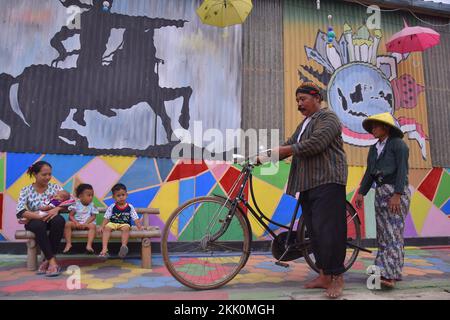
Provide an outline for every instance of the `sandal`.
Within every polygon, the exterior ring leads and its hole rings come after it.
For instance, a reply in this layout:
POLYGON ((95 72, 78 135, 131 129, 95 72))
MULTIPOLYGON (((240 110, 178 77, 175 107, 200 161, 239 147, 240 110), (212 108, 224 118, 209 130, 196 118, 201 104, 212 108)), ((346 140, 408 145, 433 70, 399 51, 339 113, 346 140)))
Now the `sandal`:
POLYGON ((122 247, 121 245, 118 255, 120 258, 124 258, 127 255, 129 250, 127 246, 123 245, 122 247))
POLYGON ((103 253, 105 252, 100 252, 100 255, 99 253, 98 257, 107 258, 109 257, 109 253, 107 252, 103 253))
POLYGON ((95 251, 92 249, 88 250, 90 249, 86 249, 86 254, 89 255, 95 255, 95 251))
POLYGON ((62 254, 67 255, 68 255, 72 253, 72 246, 67 250, 63 250, 62 254))
POLYGON ((36 273, 38 275, 42 275, 46 274, 47 270, 49 266, 49 262, 47 261, 43 261, 40 265, 36 273))
POLYGON ((58 265, 51 265, 53 266, 49 266, 45 275, 47 277, 55 277, 60 275, 61 273, 61 267, 58 265))

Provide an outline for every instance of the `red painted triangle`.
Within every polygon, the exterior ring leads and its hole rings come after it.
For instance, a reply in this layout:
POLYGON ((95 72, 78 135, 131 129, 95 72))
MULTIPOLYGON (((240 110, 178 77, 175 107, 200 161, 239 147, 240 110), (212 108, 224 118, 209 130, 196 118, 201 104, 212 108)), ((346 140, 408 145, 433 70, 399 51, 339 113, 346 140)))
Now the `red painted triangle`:
POLYGON ((422 183, 421 184, 417 190, 419 191, 427 198, 431 201, 433 201, 434 196, 436 192, 438 186, 443 170, 442 168, 433 168, 422 183))
MULTIPOLYGON (((231 193, 231 189, 236 181, 239 177, 240 171, 233 167, 230 167, 219 182, 220 184, 228 195, 232 198, 236 197, 241 185, 241 182, 238 183, 235 189, 231 193)), ((248 194, 249 184, 248 182, 244 190, 244 197, 247 201, 248 198, 248 194)))
POLYGON ((200 163, 199 163, 189 160, 185 161, 180 161, 173 170, 170 175, 167 181, 179 180, 183 178, 191 177, 196 176, 201 173, 208 170, 208 168, 204 161, 200 163))

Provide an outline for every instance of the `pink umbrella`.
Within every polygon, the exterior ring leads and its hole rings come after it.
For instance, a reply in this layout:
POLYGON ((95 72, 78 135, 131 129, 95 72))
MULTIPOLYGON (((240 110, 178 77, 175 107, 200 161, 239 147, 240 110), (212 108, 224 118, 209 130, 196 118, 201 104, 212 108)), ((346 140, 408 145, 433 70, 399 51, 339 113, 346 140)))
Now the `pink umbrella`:
POLYGON ((409 27, 404 20, 405 28, 399 32, 393 35, 392 37, 386 45, 387 51, 401 53, 401 54, 420 51, 420 52, 425 50, 436 45, 440 43, 440 34, 437 32, 429 28, 419 27, 409 27))

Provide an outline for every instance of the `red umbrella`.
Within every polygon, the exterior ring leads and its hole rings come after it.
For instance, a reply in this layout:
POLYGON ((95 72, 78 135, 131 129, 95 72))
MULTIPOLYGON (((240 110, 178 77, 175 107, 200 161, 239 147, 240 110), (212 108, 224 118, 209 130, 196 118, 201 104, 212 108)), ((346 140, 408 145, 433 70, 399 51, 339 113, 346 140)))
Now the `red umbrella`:
POLYGON ((429 28, 419 27, 409 27, 404 20, 405 28, 399 32, 393 35, 392 37, 386 45, 387 51, 401 53, 401 54, 419 51, 420 52, 425 50, 436 45, 440 43, 440 34, 437 32, 429 28))

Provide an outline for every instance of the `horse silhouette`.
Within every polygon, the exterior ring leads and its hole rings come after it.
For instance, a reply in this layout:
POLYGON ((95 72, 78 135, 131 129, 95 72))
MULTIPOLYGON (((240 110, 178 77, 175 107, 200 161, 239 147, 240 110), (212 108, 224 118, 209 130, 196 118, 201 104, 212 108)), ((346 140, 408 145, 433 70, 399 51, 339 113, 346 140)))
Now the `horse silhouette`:
POLYGON ((0 74, 0 104, 2 120, 11 127, 11 138, 0 143, 5 148, 21 145, 49 147, 53 151, 69 152, 81 148, 89 148, 87 139, 74 130, 61 128, 61 123, 70 115, 70 109, 77 109, 73 119, 81 125, 85 125, 84 110, 95 110, 106 116, 111 117, 117 114, 111 109, 128 109, 141 102, 146 102, 161 119, 168 141, 172 141, 172 130, 170 118, 166 112, 164 103, 183 96, 183 103, 179 123, 186 130, 189 126, 189 102, 192 91, 191 87, 167 88, 159 86, 158 66, 162 61, 156 57, 156 50, 153 37, 155 29, 170 26, 183 27, 186 21, 143 17, 135 17, 102 11, 102 1, 94 0, 92 7, 75 0, 60 1, 65 6, 76 5, 89 10, 81 13, 81 29, 70 29, 64 26, 49 42, 59 53, 58 58, 52 61, 51 65, 33 65, 25 68, 23 72, 15 78, 5 73, 0 74), (122 44, 112 53, 113 57, 111 63, 104 65, 104 54, 112 28, 125 28, 122 44), (81 49, 68 53, 61 42, 75 35, 80 34, 81 49), (77 68, 61 69, 56 66, 72 54, 78 54, 77 68), (10 89, 16 85, 17 97, 13 95, 10 100, 10 89), (73 141, 73 145, 61 140, 59 135, 73 141), (48 121, 43 121, 43 114, 48 121))

